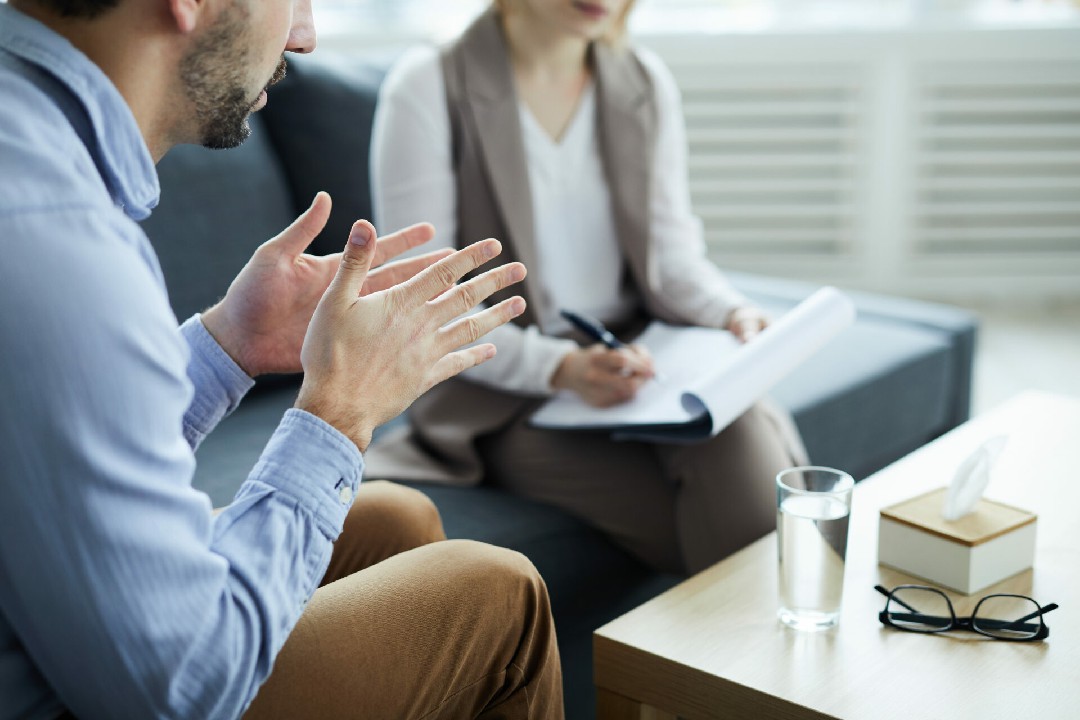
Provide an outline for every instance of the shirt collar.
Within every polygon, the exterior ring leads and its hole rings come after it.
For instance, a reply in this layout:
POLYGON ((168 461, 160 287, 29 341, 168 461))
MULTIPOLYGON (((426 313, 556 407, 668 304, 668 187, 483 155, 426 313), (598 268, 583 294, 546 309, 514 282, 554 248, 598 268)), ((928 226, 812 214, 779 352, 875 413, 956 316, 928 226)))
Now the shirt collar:
POLYGON ((21 13, 4 3, 0 3, 0 48, 52 75, 76 97, 86 111, 95 147, 87 147, 116 204, 133 220, 143 220, 158 203, 160 188, 154 163, 130 108, 116 87, 100 68, 67 40, 41 23, 21 13))

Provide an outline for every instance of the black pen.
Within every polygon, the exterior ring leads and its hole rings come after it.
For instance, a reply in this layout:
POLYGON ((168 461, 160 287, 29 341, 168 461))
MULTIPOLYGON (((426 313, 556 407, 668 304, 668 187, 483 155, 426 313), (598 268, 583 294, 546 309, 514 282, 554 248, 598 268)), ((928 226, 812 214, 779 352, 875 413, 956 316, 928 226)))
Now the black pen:
MULTIPOLYGON (((569 310, 564 309, 560 311, 560 315, 578 329, 594 340, 601 343, 610 349, 619 349, 629 347, 616 337, 599 321, 569 310)), ((658 371, 654 371, 654 380, 663 381, 663 375, 658 371)))
POLYGON ((560 311, 561 316, 592 339, 603 344, 610 349, 621 349, 627 345, 619 340, 599 321, 565 309, 560 311))

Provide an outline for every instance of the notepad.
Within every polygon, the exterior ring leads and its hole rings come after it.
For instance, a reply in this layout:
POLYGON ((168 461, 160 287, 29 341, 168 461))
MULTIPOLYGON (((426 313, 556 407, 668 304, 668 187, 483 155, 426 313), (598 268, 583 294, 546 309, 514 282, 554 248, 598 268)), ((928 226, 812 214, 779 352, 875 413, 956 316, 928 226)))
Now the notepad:
POLYGON ((608 408, 589 407, 576 393, 564 390, 556 394, 529 419, 533 426, 550 429, 610 431, 616 439, 674 442, 699 442, 713 437, 763 397, 773 386, 855 321, 853 301, 835 288, 825 286, 778 319, 747 343, 739 343, 730 332, 706 328, 678 327, 654 321, 635 342, 648 348, 665 380, 646 382, 632 401, 608 408))

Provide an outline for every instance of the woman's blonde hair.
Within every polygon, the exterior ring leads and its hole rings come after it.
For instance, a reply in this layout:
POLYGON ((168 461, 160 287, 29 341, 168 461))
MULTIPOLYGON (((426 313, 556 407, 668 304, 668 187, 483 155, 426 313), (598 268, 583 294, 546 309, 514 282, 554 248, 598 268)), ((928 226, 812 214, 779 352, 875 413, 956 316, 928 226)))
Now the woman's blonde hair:
MULTIPOLYGON (((602 39, 602 41, 614 46, 622 45, 626 41, 628 17, 635 3, 635 0, 628 0, 620 15, 614 22, 602 39)), ((498 9, 500 13, 506 13, 514 0, 493 0, 494 5, 498 9)))

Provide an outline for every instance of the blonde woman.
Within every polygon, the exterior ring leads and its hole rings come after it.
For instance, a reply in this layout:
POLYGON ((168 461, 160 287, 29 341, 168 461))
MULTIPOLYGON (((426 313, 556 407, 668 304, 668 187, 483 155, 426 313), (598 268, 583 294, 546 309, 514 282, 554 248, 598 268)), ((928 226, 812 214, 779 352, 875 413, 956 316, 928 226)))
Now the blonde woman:
POLYGON ((598 318, 626 340, 652 320, 729 329, 745 340, 768 322, 706 258, 701 226, 690 207, 685 132, 679 93, 671 74, 655 54, 627 45, 624 31, 633 0, 499 0, 447 48, 415 50, 394 67, 381 92, 373 137, 373 182, 376 220, 383 229, 425 220, 435 223, 438 243, 448 248, 489 236, 504 241, 504 258, 523 261, 530 270, 522 291, 529 304, 525 315, 489 336, 500 352, 492 361, 432 390, 412 407, 409 429, 371 448, 367 460, 369 476, 465 484, 486 483, 562 508, 596 526, 625 549, 659 570, 695 573, 771 530, 776 522, 773 478, 778 470, 805 459, 791 418, 774 408, 758 404, 711 441, 692 446, 615 442, 602 433, 540 430, 529 426, 528 415, 552 392, 567 388, 597 407, 628 401, 654 375, 653 362, 641 348, 612 349, 582 342, 558 313, 564 307, 598 318))

